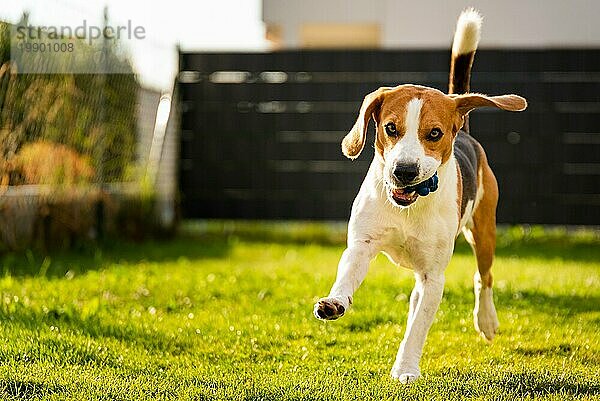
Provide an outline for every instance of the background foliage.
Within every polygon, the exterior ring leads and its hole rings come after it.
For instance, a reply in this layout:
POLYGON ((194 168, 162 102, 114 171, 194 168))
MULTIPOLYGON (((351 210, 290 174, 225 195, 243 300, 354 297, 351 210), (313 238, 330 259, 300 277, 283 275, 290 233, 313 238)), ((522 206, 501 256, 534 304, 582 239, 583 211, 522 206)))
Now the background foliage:
MULTIPOLYGON (((135 159, 136 112, 135 108, 139 85, 128 62, 117 55, 118 47, 114 42, 109 47, 111 60, 120 60, 131 73, 98 75, 86 74, 17 74, 18 67, 10 63, 10 24, 0 22, 0 157, 5 162, 0 164, 0 174, 9 176, 9 184, 30 183, 17 174, 12 174, 10 161, 16 156, 25 144, 40 141, 64 145, 90 160, 99 178, 107 183, 127 179, 128 168, 135 159)), ((77 46, 89 46, 82 41, 77 46)))

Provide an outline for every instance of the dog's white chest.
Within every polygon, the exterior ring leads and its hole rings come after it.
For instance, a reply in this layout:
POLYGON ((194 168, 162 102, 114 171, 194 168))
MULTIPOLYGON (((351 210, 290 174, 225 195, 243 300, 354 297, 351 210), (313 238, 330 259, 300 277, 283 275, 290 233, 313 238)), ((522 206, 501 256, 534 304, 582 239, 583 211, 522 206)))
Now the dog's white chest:
POLYGON ((458 206, 456 200, 456 190, 457 182, 455 161, 452 157, 447 167, 439 171, 443 180, 439 190, 426 197, 418 200, 416 204, 404 210, 391 206, 377 184, 378 172, 374 163, 355 201, 349 227, 349 243, 364 242, 387 255, 395 265, 412 269, 416 271, 436 260, 445 260, 451 254, 458 227, 458 206))
POLYGON ((451 245, 452 234, 448 233, 447 222, 439 213, 433 213, 426 218, 414 216, 410 218, 399 219, 397 226, 387 229, 381 243, 381 251, 388 256, 391 262, 399 266, 415 270, 419 270, 423 266, 428 265, 427 259, 436 259, 447 255, 448 249, 451 245))

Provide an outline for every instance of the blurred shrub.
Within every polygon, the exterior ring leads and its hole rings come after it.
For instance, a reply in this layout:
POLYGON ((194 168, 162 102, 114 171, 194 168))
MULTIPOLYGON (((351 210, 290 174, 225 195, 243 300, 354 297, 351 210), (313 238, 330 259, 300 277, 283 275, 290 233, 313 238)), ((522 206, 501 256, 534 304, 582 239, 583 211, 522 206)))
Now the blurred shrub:
POLYGON ((91 165, 89 158, 81 155, 67 146, 44 141, 38 141, 23 145, 16 155, 8 163, 8 168, 11 178, 8 182, 12 185, 25 184, 70 185, 90 183, 94 177, 94 170, 91 165))

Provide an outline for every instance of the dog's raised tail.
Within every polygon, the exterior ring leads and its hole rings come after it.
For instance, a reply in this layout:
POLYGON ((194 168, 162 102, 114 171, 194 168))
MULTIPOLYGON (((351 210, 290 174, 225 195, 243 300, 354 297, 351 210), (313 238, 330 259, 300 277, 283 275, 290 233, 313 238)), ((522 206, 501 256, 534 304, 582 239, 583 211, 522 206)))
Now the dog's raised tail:
POLYGON ((449 94, 461 94, 469 91, 471 70, 476 50, 479 42, 482 22, 482 17, 479 12, 472 8, 468 8, 461 13, 458 19, 453 42, 450 68, 449 89, 449 94))

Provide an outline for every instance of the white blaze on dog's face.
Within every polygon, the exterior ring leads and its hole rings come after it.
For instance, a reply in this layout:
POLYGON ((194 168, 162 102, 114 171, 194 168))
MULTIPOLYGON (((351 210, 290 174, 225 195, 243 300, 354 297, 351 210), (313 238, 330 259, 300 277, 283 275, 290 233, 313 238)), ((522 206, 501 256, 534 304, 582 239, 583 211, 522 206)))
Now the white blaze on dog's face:
POLYGON ((514 111, 523 110, 527 106, 524 99, 515 95, 508 95, 492 97, 477 94, 455 95, 447 95, 437 89, 413 85, 401 85, 394 88, 381 88, 367 96, 363 102, 359 116, 353 128, 342 142, 342 148, 345 155, 351 158, 357 157, 364 147, 369 119, 374 118, 376 125, 376 136, 375 145, 377 154, 384 161, 383 178, 389 199, 392 204, 403 207, 409 206, 417 200, 418 195, 404 188, 413 186, 432 177, 440 166, 447 162, 452 155, 454 138, 463 124, 465 115, 474 108, 488 106, 514 111))
POLYGON ((433 176, 441 164, 447 161, 451 153, 454 136, 462 124, 462 118, 457 118, 454 108, 454 102, 441 92, 433 89, 410 86, 405 86, 397 90, 384 93, 378 116, 376 148, 384 161, 383 175, 388 197, 394 205, 405 207, 417 201, 418 195, 414 191, 404 188, 418 184, 433 176))
MULTIPOLYGON (((419 183, 433 176, 441 163, 441 156, 425 152, 425 146, 419 134, 420 130, 420 121, 423 99, 413 98, 407 103, 403 124, 393 113, 387 121, 381 121, 383 136, 389 136, 394 139, 389 141, 391 146, 384 147, 380 153, 385 161, 384 178, 390 189, 401 188, 419 183)), ((440 141, 443 135, 442 131, 438 128, 433 128, 435 137, 429 141, 440 141)))

